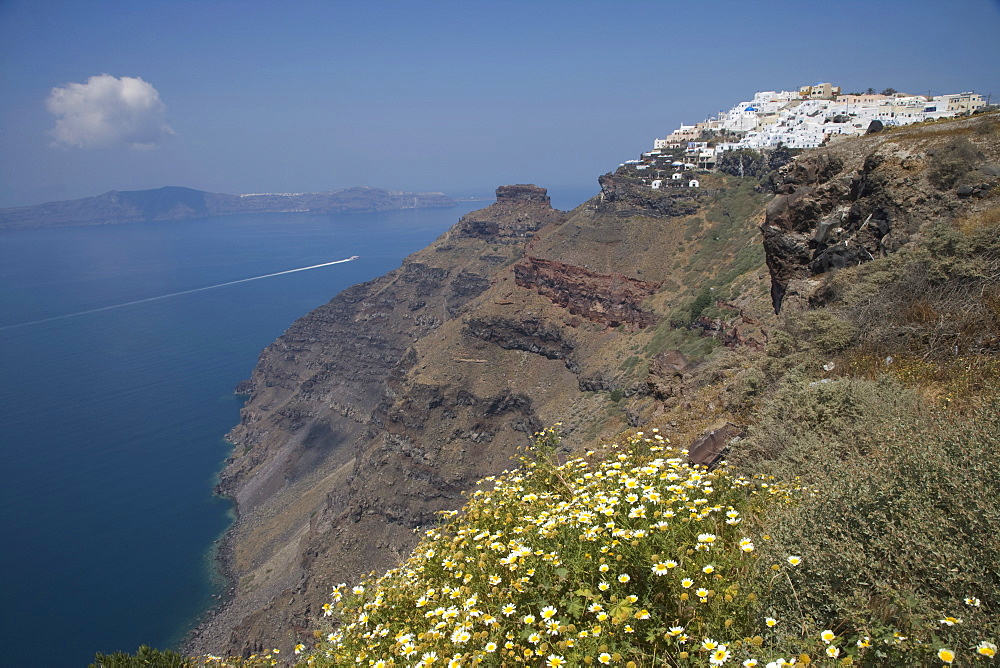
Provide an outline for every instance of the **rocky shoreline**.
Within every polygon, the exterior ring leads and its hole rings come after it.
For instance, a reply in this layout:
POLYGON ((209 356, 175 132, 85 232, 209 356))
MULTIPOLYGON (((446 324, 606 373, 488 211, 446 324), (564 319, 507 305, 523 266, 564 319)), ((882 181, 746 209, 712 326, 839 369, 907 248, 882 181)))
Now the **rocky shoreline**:
POLYGON ((213 648, 204 643, 203 637, 211 637, 222 627, 227 626, 227 621, 235 611, 231 610, 236 591, 234 577, 228 566, 231 556, 233 530, 239 520, 234 520, 216 546, 214 562, 218 577, 227 583, 224 593, 219 595, 219 600, 210 608, 206 610, 186 634, 178 650, 186 656, 201 656, 213 653, 213 648))

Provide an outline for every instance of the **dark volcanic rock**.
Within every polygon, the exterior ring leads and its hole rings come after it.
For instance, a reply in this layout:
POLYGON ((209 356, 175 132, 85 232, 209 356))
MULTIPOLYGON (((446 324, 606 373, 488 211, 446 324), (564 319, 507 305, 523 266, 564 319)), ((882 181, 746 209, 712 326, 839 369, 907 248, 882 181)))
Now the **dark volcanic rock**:
POLYGON ((499 187, 496 192, 497 202, 488 208, 468 214, 460 221, 454 234, 456 238, 468 238, 479 239, 500 243, 521 245, 545 224, 555 220, 555 212, 550 205, 550 200, 545 189, 532 185, 512 185, 499 187))
MULTIPOLYGON (((956 209, 955 201, 935 195, 934 191, 951 189, 958 180, 990 164, 985 153, 975 145, 977 134, 969 133, 969 139, 936 138, 932 133, 903 145, 896 137, 883 133, 801 156, 783 169, 777 187, 778 196, 768 205, 761 231, 772 282, 772 304, 777 314, 792 284, 801 284, 817 275, 874 260, 898 249, 927 222, 952 218, 956 209)), ((974 200, 975 188, 958 187, 954 200, 974 200)), ((902 133, 920 133, 917 128, 902 133)))
POLYGON ((536 318, 516 319, 493 317, 491 318, 469 318, 464 331, 466 335, 497 345, 508 350, 520 350, 544 356, 549 359, 566 359, 575 347, 565 339, 560 329, 536 318))
POLYGON ((689 215, 697 212, 701 198, 706 194, 698 188, 652 189, 640 180, 631 178, 615 173, 608 173, 598 178, 601 189, 601 202, 597 211, 618 215, 648 215, 670 217, 689 215))

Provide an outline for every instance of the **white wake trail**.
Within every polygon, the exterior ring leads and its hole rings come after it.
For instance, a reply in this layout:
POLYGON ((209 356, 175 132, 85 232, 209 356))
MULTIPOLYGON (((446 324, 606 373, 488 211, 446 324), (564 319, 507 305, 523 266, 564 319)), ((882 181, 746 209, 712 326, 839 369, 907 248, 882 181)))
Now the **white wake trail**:
POLYGON ((305 271, 348 262, 358 259, 359 256, 353 256, 349 258, 288 270, 251 277, 193 289, 96 308, 47 318, 8 325, 0 326, 0 331, 65 319, 150 302, 193 293, 274 277, 282 275, 305 271))

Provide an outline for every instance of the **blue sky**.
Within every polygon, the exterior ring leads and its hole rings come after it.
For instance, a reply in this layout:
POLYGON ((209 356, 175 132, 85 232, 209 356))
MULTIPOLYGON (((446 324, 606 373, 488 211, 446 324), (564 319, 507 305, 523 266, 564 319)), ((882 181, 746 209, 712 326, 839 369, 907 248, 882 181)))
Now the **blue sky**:
POLYGON ((123 190, 179 185, 219 192, 315 191, 365 185, 399 189, 489 192, 499 184, 532 182, 549 187, 596 185, 596 177, 646 149, 681 122, 696 122, 761 90, 786 89, 827 80, 848 90, 891 87, 912 93, 975 91, 1000 99, 1000 2, 992 0, 836 2, 623 1, 521 2, 410 0, 298 2, 0 0, 0 206, 16 206, 123 190), (88 105, 103 105, 127 88, 139 110, 104 114, 99 129, 88 105))

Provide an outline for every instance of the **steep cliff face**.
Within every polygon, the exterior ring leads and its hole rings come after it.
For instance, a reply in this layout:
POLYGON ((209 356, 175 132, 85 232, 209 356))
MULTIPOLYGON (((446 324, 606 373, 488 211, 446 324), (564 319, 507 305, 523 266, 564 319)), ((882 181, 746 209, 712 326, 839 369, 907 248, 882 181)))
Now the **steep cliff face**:
POLYGON ((435 512, 460 503, 460 494, 485 472, 500 472, 517 445, 541 425, 534 403, 521 387, 505 385, 495 359, 481 360, 482 355, 461 345, 463 339, 482 341, 462 333, 461 315, 475 308, 500 274, 519 258, 524 246, 540 227, 559 224, 565 215, 551 208, 544 190, 527 185, 499 188, 497 204, 464 217, 452 231, 384 277, 351 288, 300 320, 263 352, 251 378, 240 389, 250 394, 241 422, 229 436, 236 450, 221 476, 220 491, 235 499, 240 519, 228 542, 227 567, 236 582, 232 603, 202 629, 193 647, 243 654, 294 636, 310 625, 332 583, 393 564, 413 542, 413 528, 432 523, 435 512), (469 383, 466 374, 492 368, 496 382, 469 383), (445 357, 428 365, 426 348, 432 348, 445 357))
MULTIPOLYGON (((569 214, 552 209, 544 189, 525 185, 499 187, 495 204, 467 215, 432 245, 408 258, 399 269, 373 281, 350 288, 297 322, 263 353, 242 391, 251 395, 230 438, 235 450, 221 476, 220 491, 236 500, 239 519, 226 541, 225 564, 234 582, 232 600, 198 629, 187 649, 193 652, 244 654, 309 638, 333 584, 397 564, 417 540, 413 530, 434 523, 436 512, 461 506, 463 495, 480 478, 510 468, 513 454, 540 428, 561 420, 570 443, 645 422, 658 408, 639 357, 662 350, 671 339, 703 341, 705 329, 676 327, 668 317, 677 300, 692 293, 706 266, 696 247, 702 239, 715 240, 728 222, 693 195, 683 198, 685 215, 675 216, 622 178, 613 204, 600 195, 569 214)), ((748 245, 757 232, 751 219, 727 231, 748 245)), ((751 282, 765 295, 759 256, 751 282)))
POLYGON ((575 315, 579 315, 589 320, 614 327, 625 324, 635 327, 645 327, 655 323, 656 318, 654 314, 641 308, 643 300, 655 293, 658 287, 656 283, 629 278, 621 274, 602 275, 586 269, 559 262, 529 256, 515 265, 514 270, 517 286, 533 290, 575 315))

